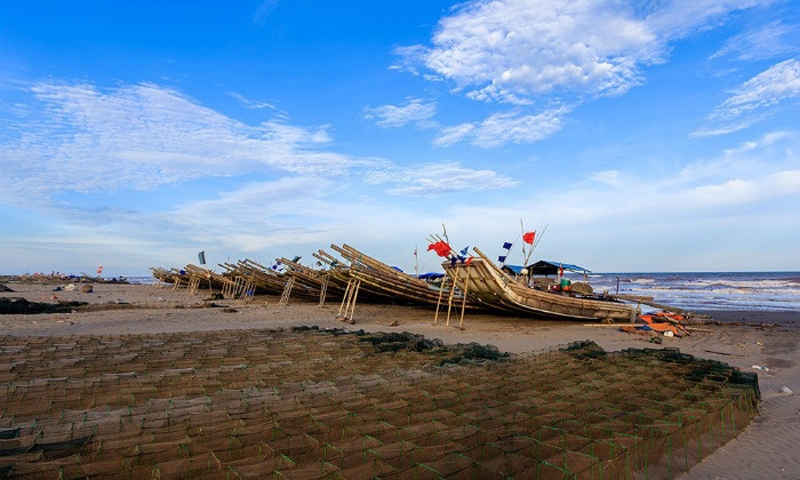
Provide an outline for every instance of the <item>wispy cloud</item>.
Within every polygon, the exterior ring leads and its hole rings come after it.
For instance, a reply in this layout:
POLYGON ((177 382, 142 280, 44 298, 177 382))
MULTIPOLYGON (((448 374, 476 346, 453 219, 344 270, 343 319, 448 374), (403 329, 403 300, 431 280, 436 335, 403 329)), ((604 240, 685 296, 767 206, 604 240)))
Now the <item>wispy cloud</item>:
POLYGON ((280 0, 263 0, 257 9, 253 16, 253 23, 259 24, 265 21, 274 10, 279 6, 280 0))
POLYGON ((131 189, 146 190, 205 177, 216 177, 258 173, 264 175, 285 174, 337 176, 351 168, 372 165, 374 161, 354 158, 320 149, 332 141, 327 127, 305 128, 274 121, 252 126, 241 123, 204 106, 174 90, 151 84, 127 85, 103 92, 90 84, 70 85, 39 83, 30 89, 40 110, 38 120, 20 120, 17 137, 0 146, 0 156, 4 163, 3 190, 6 198, 49 196, 60 191, 91 192, 102 190, 131 189))
POLYGON ((366 107, 364 110, 366 119, 374 120, 377 125, 387 128, 395 128, 404 126, 410 123, 415 123, 418 127, 430 128, 436 125, 430 119, 436 115, 436 103, 416 98, 410 98, 407 104, 402 106, 392 105, 384 105, 376 107, 366 107))
POLYGON ((518 182, 508 177, 487 169, 476 170, 462 167, 459 163, 449 162, 445 163, 421 165, 410 168, 399 168, 371 173, 366 177, 366 181, 373 184, 392 183, 398 186, 389 189, 389 193, 404 196, 434 196, 454 192, 491 190, 512 188, 518 185, 518 182))
MULTIPOLYGON (((272 121, 252 126, 224 116, 176 90, 152 84, 126 85, 104 90, 88 84, 39 83, 28 88, 28 106, 20 112, 13 131, 6 130, 0 146, 3 173, 0 177, 0 203, 27 208, 54 219, 74 236, 90 231, 97 237, 85 244, 105 243, 109 247, 96 251, 98 256, 126 239, 132 251, 151 245, 151 238, 180 238, 185 245, 216 244, 235 251, 254 252, 272 247, 331 241, 355 223, 354 216, 368 215, 371 225, 382 225, 382 214, 394 208, 396 216, 412 218, 403 208, 391 207, 386 195, 424 196, 515 187, 516 181, 487 169, 470 169, 451 163, 400 166, 386 159, 353 157, 330 151, 332 136, 327 125, 308 128, 272 121), (140 190, 164 202, 145 211, 135 206, 136 201, 122 199, 140 190), (198 181, 207 187, 192 186, 183 192, 184 183, 198 181), (92 201, 101 191, 104 196, 98 207, 92 201), (219 177, 236 177, 232 182, 219 177)), ((381 237, 381 231, 362 232, 365 237, 381 237)))
POLYGON ((560 193, 551 192, 547 198, 537 198, 538 210, 550 212, 562 221, 570 223, 583 221, 592 222, 608 217, 625 218, 627 222, 649 224, 656 217, 668 223, 684 218, 713 217, 720 215, 720 209, 755 205, 781 198, 800 197, 800 169, 798 169, 800 137, 797 132, 773 132, 711 157, 699 159, 672 175, 656 177, 633 170, 599 172, 588 175, 585 182, 578 183, 560 193), (603 182, 605 188, 597 188, 597 181, 603 182))
POLYGON ((561 118, 567 111, 566 107, 546 111, 531 115, 527 115, 516 112, 494 114, 480 122, 474 123, 465 123, 443 129, 434 143, 439 146, 448 146, 460 141, 468 140, 471 144, 483 148, 491 148, 510 143, 530 143, 541 140, 562 129, 561 118))
POLYGON ((692 133, 691 137, 700 137, 724 135, 740 131, 769 117, 779 105, 792 101, 796 101, 800 96, 800 62, 794 58, 780 63, 776 64, 745 82, 733 91, 731 96, 718 106, 714 110, 706 119, 709 124, 692 133))
POLYGON ((799 25, 786 25, 780 20, 775 20, 764 25, 760 25, 754 28, 748 29, 742 33, 728 39, 721 48, 711 55, 710 59, 729 57, 745 61, 766 59, 798 52, 800 46, 788 38, 791 33, 797 35, 799 25))
POLYGON ((727 118, 736 117, 753 111, 770 107, 787 100, 800 97, 800 63, 795 59, 790 59, 775 65, 742 84, 737 90, 716 109, 711 118, 727 118))
POLYGON ((703 127, 689 134, 689 137, 695 138, 704 137, 711 137, 731 134, 746 129, 754 123, 753 121, 746 121, 719 127, 703 127))
POLYGON ((229 96, 237 100, 245 107, 251 109, 270 109, 285 115, 285 113, 281 111, 274 105, 270 103, 252 100, 239 93, 235 92, 228 92, 229 96))

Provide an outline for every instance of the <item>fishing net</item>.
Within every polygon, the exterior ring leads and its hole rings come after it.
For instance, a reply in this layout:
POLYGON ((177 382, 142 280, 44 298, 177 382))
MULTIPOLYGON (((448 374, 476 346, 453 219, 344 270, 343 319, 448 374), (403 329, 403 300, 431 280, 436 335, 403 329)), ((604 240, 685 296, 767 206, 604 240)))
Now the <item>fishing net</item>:
POLYGON ((0 399, 1 466, 10 478, 342 478, 347 479, 520 478, 545 479, 672 478, 684 472, 743 430, 755 414, 760 396, 756 377, 719 362, 699 359, 672 349, 636 349, 607 353, 591 342, 581 342, 535 356, 514 358, 485 345, 469 344, 446 347, 413 334, 370 334, 305 328, 285 331, 237 331, 151 335, 0 338, 0 352, 7 360, 0 372, 3 383, 0 399))

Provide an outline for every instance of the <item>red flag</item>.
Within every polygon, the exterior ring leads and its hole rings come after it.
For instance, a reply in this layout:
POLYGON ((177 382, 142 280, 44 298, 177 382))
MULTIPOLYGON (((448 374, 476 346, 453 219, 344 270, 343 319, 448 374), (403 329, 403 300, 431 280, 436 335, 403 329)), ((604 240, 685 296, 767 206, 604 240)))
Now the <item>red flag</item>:
POLYGON ((442 240, 436 242, 429 245, 427 249, 428 251, 433 250, 441 257, 447 257, 451 250, 450 246, 442 240))
POLYGON ((531 231, 533 232, 528 232, 523 234, 522 238, 525 243, 529 244, 533 244, 534 242, 536 231, 531 231))

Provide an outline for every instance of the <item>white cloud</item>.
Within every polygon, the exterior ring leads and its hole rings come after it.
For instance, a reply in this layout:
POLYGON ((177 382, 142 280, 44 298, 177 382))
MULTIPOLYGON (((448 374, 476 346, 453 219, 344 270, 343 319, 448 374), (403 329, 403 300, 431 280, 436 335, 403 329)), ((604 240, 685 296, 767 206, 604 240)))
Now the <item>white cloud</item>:
POLYGON ((280 0, 264 0, 259 6, 253 16, 253 23, 259 24, 264 22, 277 7, 279 6, 280 0))
POLYGON ((57 238, 76 239, 86 245, 106 245, 75 257, 75 261, 114 256, 136 259, 139 266, 181 258, 206 244, 228 252, 253 252, 322 244, 356 234, 363 238, 384 240, 401 217, 410 232, 419 231, 420 223, 436 221, 386 202, 383 194, 413 196, 509 188, 517 182, 489 170, 465 168, 453 163, 401 167, 387 160, 354 158, 328 151, 332 137, 327 126, 305 128, 274 121, 252 127, 225 116, 172 89, 150 84, 123 86, 105 91, 90 85, 40 84, 28 89, 28 103, 11 133, 7 129, 0 145, 3 174, 0 178, 0 203, 27 208, 48 219, 52 240, 43 239, 39 248, 66 248, 57 238), (147 190, 148 208, 141 208, 138 190, 147 190), (354 233, 353 226, 369 217, 369 227, 354 233), (158 239, 159 252, 153 252, 153 239, 158 239), (185 181, 200 181, 183 189, 185 181), (215 177, 237 177, 232 182, 215 177))
POLYGON ((762 137, 723 151, 715 157, 700 159, 672 175, 664 176, 660 174, 648 175, 635 170, 606 171, 588 174, 585 180, 555 193, 551 192, 535 199, 538 211, 548 212, 561 223, 576 224, 583 222, 618 221, 641 226, 657 223, 679 224, 686 219, 713 218, 746 207, 800 197, 800 158, 797 153, 800 139, 797 132, 779 132, 768 133, 762 137), (604 184, 598 189, 598 181, 604 184))
POLYGON ((731 134, 745 129, 752 125, 753 121, 746 121, 720 127, 712 128, 704 127, 690 134, 689 136, 694 138, 699 137, 711 137, 731 134))
POLYGON ((357 159, 320 149, 332 140, 327 126, 305 128, 272 121, 256 126, 249 126, 218 113, 171 89, 151 84, 128 85, 104 92, 91 85, 65 85, 41 83, 30 88, 40 108, 35 119, 23 116, 17 125, 19 138, 9 139, 0 146, 0 157, 4 165, 3 196, 13 202, 25 198, 48 197, 60 191, 91 192, 124 189, 146 190, 205 177, 228 176, 256 173, 264 175, 288 173, 311 176, 338 176, 352 168, 381 165, 381 161, 357 159))
POLYGON ((707 118, 708 125, 700 128, 690 134, 690 137, 705 137, 725 135, 743 130, 771 116, 778 106, 800 98, 800 62, 796 59, 790 59, 774 65, 740 85, 724 102, 717 106, 707 118))
MULTIPOLYGON (((466 98, 487 103, 505 103, 529 109, 546 98, 571 108, 595 97, 621 94, 644 82, 643 67, 665 61, 672 42, 701 30, 717 26, 732 12, 760 5, 757 0, 672 0, 629 4, 612 0, 472 0, 454 8, 451 14, 441 19, 429 46, 415 45, 396 49, 395 53, 402 58, 401 64, 392 68, 412 71, 415 75, 427 71, 437 78, 451 81, 466 98)), ((445 147, 467 139, 475 146, 490 148, 510 143, 528 143, 540 140, 560 129, 559 117, 566 111, 531 115, 500 113, 492 115, 482 122, 468 122, 444 128, 434 144, 445 147)), ((721 129, 704 129, 694 136, 720 135, 721 129)))
POLYGON ((652 8, 640 12, 643 19, 662 41, 667 41, 687 36, 699 31, 712 29, 724 23, 727 16, 736 11, 766 6, 774 0, 667 0, 654 3, 652 8))
POLYGON ((756 178, 779 171, 783 169, 790 170, 795 169, 799 160, 794 152, 798 146, 798 136, 797 132, 776 131, 768 133, 757 139, 743 142, 735 147, 724 149, 717 158, 700 160, 687 165, 680 170, 672 181, 676 185, 685 185, 696 186, 713 182, 717 184, 723 184, 731 180, 756 178))
POLYGON ((367 107, 364 109, 366 118, 374 120, 379 126, 387 128, 395 128, 404 126, 410 123, 415 123, 419 126, 424 127, 429 127, 434 126, 430 120, 436 113, 436 106, 435 102, 426 102, 421 99, 411 98, 405 106, 385 105, 374 107, 367 107))
POLYGON ((592 1, 577 2, 508 0, 469 3, 452 16, 442 19, 433 40, 434 47, 426 52, 425 64, 429 69, 466 87, 479 87, 471 92, 472 98, 516 103, 520 96, 564 90, 590 91, 596 94, 624 89, 638 82, 635 65, 637 57, 645 60, 652 59, 653 52, 649 48, 655 38, 642 22, 635 19, 623 8, 592 1))
POLYGON ((399 185, 390 189, 388 193, 404 196, 432 196, 455 192, 490 190, 512 188, 518 185, 518 182, 508 177, 486 169, 477 170, 462 167, 459 163, 448 162, 436 164, 421 165, 410 168, 398 168, 369 174, 366 178, 367 182, 372 184, 391 183, 399 185))
POLYGON ((444 129, 434 143, 439 146, 448 146, 459 141, 469 140, 471 144, 483 148, 490 148, 509 143, 531 143, 541 140, 562 129, 561 118, 567 111, 566 107, 542 112, 534 115, 525 115, 517 112, 507 113, 495 113, 479 123, 465 123, 444 129))
POLYGON ((276 111, 281 113, 277 107, 271 103, 255 101, 250 99, 239 93, 235 92, 228 92, 228 95, 238 101, 244 106, 249 109, 267 109, 276 111))
POLYGON ((621 182, 620 176, 620 172, 616 170, 606 170, 608 171, 597 172, 591 175, 589 179, 605 185, 612 186, 619 186, 621 182))
POLYGON ((464 123, 454 126, 446 127, 441 130, 439 135, 435 141, 435 144, 439 146, 448 146, 461 141, 468 137, 473 130, 475 130, 475 125, 468 123, 464 123))
POLYGON ((742 84, 734 93, 719 106, 711 116, 712 119, 717 117, 726 118, 736 117, 757 110, 761 110, 775 105, 784 101, 800 97, 800 62, 794 58, 775 65, 742 84))
POLYGON ((641 66, 663 61, 670 42, 700 29, 712 26, 714 21, 733 11, 758 5, 755 0, 715 0, 700 2, 685 0, 654 2, 631 6, 624 2, 601 0, 493 0, 467 2, 451 16, 443 18, 429 48, 414 46, 397 52, 406 58, 406 65, 423 66, 439 76, 452 80, 472 98, 477 100, 524 104, 533 96, 553 92, 595 96, 621 93, 642 82, 641 66))
POLYGON ((711 55, 710 59, 716 59, 730 57, 745 61, 765 59, 798 51, 800 47, 786 38, 798 29, 797 25, 788 26, 777 20, 748 30, 727 40, 720 49, 711 55))

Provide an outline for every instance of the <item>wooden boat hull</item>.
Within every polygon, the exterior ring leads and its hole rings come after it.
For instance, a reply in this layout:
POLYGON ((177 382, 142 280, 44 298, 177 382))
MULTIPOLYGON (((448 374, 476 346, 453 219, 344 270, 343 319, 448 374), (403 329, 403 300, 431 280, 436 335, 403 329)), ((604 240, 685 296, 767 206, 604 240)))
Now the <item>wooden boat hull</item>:
MULTIPOLYGON (((450 289, 432 285, 425 281, 401 272, 358 250, 345 244, 340 247, 335 245, 330 246, 350 263, 350 275, 362 282, 360 288, 391 301, 424 306, 438 306, 442 301, 447 302, 450 295, 450 289)), ((454 295, 452 300, 461 306, 462 302, 460 295, 454 295)), ((475 308, 468 301, 465 308, 475 308)))
POLYGON ((547 319, 595 321, 611 322, 616 321, 634 321, 636 313, 632 306, 621 302, 594 297, 574 296, 568 294, 537 290, 516 282, 510 277, 495 266, 487 257, 475 257, 468 262, 454 264, 448 261, 442 264, 447 274, 467 297, 468 300, 482 305, 489 309, 547 319))

